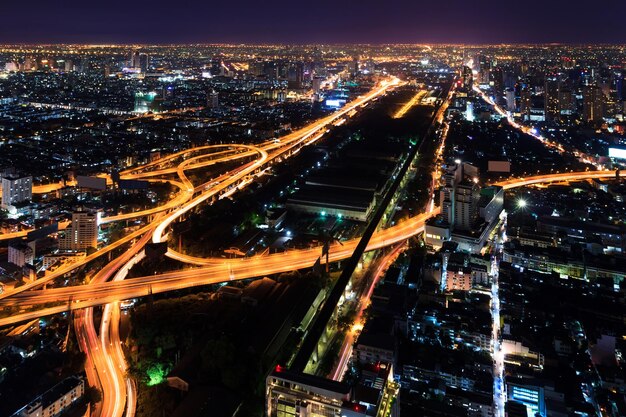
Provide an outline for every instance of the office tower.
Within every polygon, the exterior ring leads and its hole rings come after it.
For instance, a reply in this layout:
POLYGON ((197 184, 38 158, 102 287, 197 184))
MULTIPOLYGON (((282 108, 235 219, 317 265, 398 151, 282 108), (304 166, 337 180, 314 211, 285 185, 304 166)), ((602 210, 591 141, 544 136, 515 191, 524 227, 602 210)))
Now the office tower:
POLYGON ((515 92, 513 88, 507 88, 505 91, 505 97, 507 109, 508 111, 513 112, 516 110, 516 107, 515 92))
POLYGON ((476 223, 478 219, 479 209, 478 205, 480 197, 480 188, 474 178, 470 178, 464 177, 462 181, 456 185, 455 198, 455 203, 454 228, 458 230, 470 231, 476 223))
POLYGON ((129 66, 131 68, 140 68, 140 55, 138 51, 133 51, 130 53, 129 66))
POLYGON ((249 62, 248 69, 248 73, 251 75, 256 77, 261 76, 264 74, 264 68, 265 62, 258 60, 254 60, 249 62))
POLYGON ((143 53, 139 55, 139 63, 138 68, 140 69, 141 73, 147 73, 148 71, 150 59, 148 54, 143 53))
POLYGON ((583 95, 583 119, 588 122, 599 122, 603 116, 603 103, 604 97, 600 87, 593 85, 589 85, 584 88, 583 95))
POLYGON ((544 107, 545 117, 546 121, 553 121, 558 119, 560 114, 559 107, 559 91, 561 84, 560 79, 556 76, 548 76, 545 81, 544 96, 544 107))
POLYGON ((211 63, 210 72, 212 76, 219 76, 224 75, 223 60, 218 55, 211 60, 211 63))
POLYGON ((490 85, 492 85, 495 92, 496 101, 499 102, 503 96, 504 92, 504 75, 501 67, 495 67, 490 73, 490 85))
POLYGON ((321 90, 322 78, 315 77, 312 81, 312 84, 313 92, 318 95, 321 90))
POLYGON ((211 109, 217 109, 219 106, 219 93, 214 90, 213 90, 207 93, 207 107, 211 109))
POLYGON ((519 105, 520 112, 523 120, 530 120, 530 114, 532 105, 531 92, 531 87, 529 83, 523 83, 519 85, 520 92, 519 99, 520 100, 519 105))
POLYGON ((458 163, 447 167, 443 177, 444 184, 440 192, 440 202, 442 218, 450 225, 451 229, 467 230, 471 230, 478 218, 479 210, 480 188, 477 183, 478 171, 475 166, 465 163, 458 163))
POLYGON ((352 76, 354 76, 358 75, 359 71, 359 58, 358 56, 354 56, 352 61, 349 66, 349 71, 352 76))
POLYGON ((561 116, 566 115, 571 115, 574 113, 576 105, 575 101, 575 97, 571 89, 561 86, 558 93, 558 102, 559 112, 561 116))
POLYGON ((287 76, 288 88, 293 89, 301 89, 302 87, 304 72, 304 66, 302 62, 298 62, 294 63, 290 63, 287 76))
POLYGON ((487 85, 490 83, 491 61, 487 56, 481 55, 479 57, 479 62, 478 81, 479 85, 487 85))
POLYGON ((98 215, 95 213, 80 210, 73 212, 71 224, 65 231, 64 235, 59 238, 59 249, 67 251, 79 251, 97 247, 98 227, 98 215))
POLYGON ((71 59, 66 59, 64 65, 64 70, 65 72, 69 72, 73 71, 74 67, 73 62, 71 59))
POLYGON ((0 206, 5 209, 16 204, 32 200, 32 177, 28 176, 9 175, 2 178, 2 200, 0 206))
POLYGON ((462 72, 462 77, 463 87, 468 90, 471 90, 473 87, 473 75, 472 70, 468 66, 464 66, 462 72))

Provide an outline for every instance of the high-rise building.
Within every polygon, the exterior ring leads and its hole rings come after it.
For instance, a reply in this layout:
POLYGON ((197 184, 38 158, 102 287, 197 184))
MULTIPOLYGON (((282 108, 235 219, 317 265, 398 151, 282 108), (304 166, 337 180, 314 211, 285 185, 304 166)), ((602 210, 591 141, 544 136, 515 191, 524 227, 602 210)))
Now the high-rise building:
POLYGON ((546 121, 553 121, 558 119, 560 114, 559 107, 559 92, 561 85, 560 79, 556 76, 550 76, 546 78, 545 82, 544 95, 544 105, 545 117, 546 121))
POLYGON ((358 56, 354 56, 352 61, 349 65, 349 71, 352 76, 354 76, 358 75, 359 71, 359 58, 358 56))
POLYGON ((478 73, 478 81, 479 85, 488 85, 490 82, 491 62, 490 58, 484 55, 480 55, 478 59, 479 68, 478 73))
POLYGON ((563 86, 559 90, 558 94, 559 98, 559 112, 561 116, 567 115, 571 115, 574 113, 576 106, 575 97, 571 89, 563 86))
POLYGON ((604 96, 600 87, 593 85, 589 85, 584 88, 583 95, 583 119, 588 122, 599 122, 603 116, 603 106, 604 96))
POLYGON ((513 88, 507 88, 505 91, 505 98, 506 102, 507 110, 511 112, 515 112, 516 108, 515 92, 513 88))
POLYGON ((210 72, 212 76, 219 76, 224 75, 224 69, 222 57, 216 56, 211 60, 211 63, 210 72))
POLYGON ((472 178, 464 177, 462 181, 456 185, 454 210, 455 208, 454 229, 466 231, 472 230, 478 219, 479 210, 480 188, 475 177, 472 178))
POLYGON ((472 70, 469 66, 464 66, 462 71, 462 75, 463 87, 468 90, 471 90, 473 87, 473 75, 472 70))
POLYGON ((253 60, 249 62, 248 67, 248 73, 251 75, 256 77, 264 75, 264 72, 265 62, 260 60, 253 60))
POLYGON ((66 230, 59 240, 59 249, 66 251, 79 251, 97 247, 98 229, 98 217, 97 213, 89 212, 80 210, 73 212, 71 224, 66 230))
POLYGON ((130 53, 129 66, 131 68, 140 68, 140 53, 137 51, 133 51, 130 53))
POLYGON ((531 87, 529 83, 525 82, 520 84, 519 85, 519 109, 523 120, 530 120, 530 114, 532 106, 532 98, 531 87))
POLYGON ((139 63, 138 67, 143 74, 147 73, 149 68, 150 59, 148 54, 144 53, 143 53, 139 55, 139 63))
POLYGON ((502 69, 499 65, 490 71, 490 84, 495 92, 495 97, 497 102, 501 102, 501 99, 504 95, 504 74, 502 69))
POLYGON ((451 229, 466 230, 471 230, 478 218, 479 210, 480 188, 477 183, 478 171, 474 166, 466 163, 458 163, 447 168, 443 176, 444 184, 440 192, 440 202, 442 218, 450 225, 451 229))
POLYGON ((304 73, 304 66, 302 62, 296 62, 290 64, 288 69, 287 78, 288 84, 288 88, 293 89, 301 89, 303 81, 304 73))
POLYGON ((313 91, 315 94, 319 94, 321 90, 322 78, 316 77, 312 79, 312 87, 313 91))
POLYGON ((213 90, 207 93, 207 107, 211 109, 217 109, 219 106, 219 93, 214 90, 213 90))
POLYGON ((28 176, 9 175, 2 178, 2 200, 0 206, 1 207, 6 209, 16 204, 32 200, 32 177, 28 176))

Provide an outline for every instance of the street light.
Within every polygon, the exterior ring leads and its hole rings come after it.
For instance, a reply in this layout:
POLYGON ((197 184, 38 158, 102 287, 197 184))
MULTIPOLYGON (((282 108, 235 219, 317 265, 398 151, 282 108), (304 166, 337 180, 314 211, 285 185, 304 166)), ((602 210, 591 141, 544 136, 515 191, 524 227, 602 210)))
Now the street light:
POLYGON ((520 209, 522 209, 528 206, 526 205, 528 204, 526 200, 522 198, 521 197, 518 201, 517 199, 517 207, 520 209))

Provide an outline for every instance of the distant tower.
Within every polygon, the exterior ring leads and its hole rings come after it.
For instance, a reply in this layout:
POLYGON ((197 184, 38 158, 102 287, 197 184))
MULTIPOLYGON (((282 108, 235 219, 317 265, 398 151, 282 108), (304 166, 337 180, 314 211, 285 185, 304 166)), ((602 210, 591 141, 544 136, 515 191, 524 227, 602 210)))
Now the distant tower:
POLYGON ((129 66, 131 68, 140 68, 140 55, 138 51, 133 51, 130 53, 129 66))
POLYGON ((211 75, 215 77, 216 76, 224 75, 223 61, 221 57, 217 56, 212 59, 211 64, 210 71, 211 75))
POLYGON ((508 111, 513 112, 516 110, 515 96, 515 92, 513 88, 507 88, 505 91, 505 97, 507 109, 508 111))
POLYGON ((559 92, 561 84, 560 79, 556 76, 547 76, 545 81, 544 96, 544 105, 545 117, 546 121, 552 121, 558 119, 560 113, 559 110, 559 92))
POLYGON ((288 82, 288 88, 293 89, 301 89, 303 81, 304 73, 304 66, 302 62, 298 62, 294 63, 290 63, 287 76, 288 82))
POLYGON ((352 62, 351 62, 349 67, 349 71, 352 76, 354 76, 358 75, 359 71, 359 58, 358 56, 354 56, 352 62))
POLYGON ((215 109, 219 108, 219 95, 215 90, 211 90, 207 95, 207 107, 211 109, 215 109))
POLYGON ((531 87, 529 83, 525 82, 520 85, 520 100, 519 107, 521 115, 524 120, 530 120, 530 113, 532 105, 532 100, 531 87))
POLYGON ((148 72, 150 59, 149 60, 149 55, 145 53, 141 53, 143 54, 140 54, 138 59, 139 63, 138 68, 140 68, 140 72, 144 74, 148 72))
POLYGON ((595 85, 586 86, 583 92, 583 117, 585 121, 594 123, 601 121, 603 114, 603 101, 604 97, 601 88, 595 85))
POLYGON ((464 66, 462 72, 463 85, 465 89, 470 90, 473 88, 473 75, 472 70, 469 66, 464 66))

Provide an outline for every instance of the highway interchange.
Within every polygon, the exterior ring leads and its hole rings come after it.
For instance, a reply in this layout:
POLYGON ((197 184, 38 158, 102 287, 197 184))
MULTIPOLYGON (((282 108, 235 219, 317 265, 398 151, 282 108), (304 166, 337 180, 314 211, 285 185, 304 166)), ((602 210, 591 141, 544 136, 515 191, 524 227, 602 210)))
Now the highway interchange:
MULTIPOLYGON (((168 227, 183 215, 201 204, 229 196, 253 182, 256 176, 263 175, 270 166, 298 152, 301 147, 313 143, 325 134, 329 125, 341 123, 348 116, 395 87, 402 85, 400 80, 393 78, 382 82, 368 94, 358 98, 340 110, 284 137, 257 145, 214 145, 195 148, 167 156, 149 164, 122 172, 122 179, 141 179, 156 182, 168 182, 179 190, 174 197, 163 205, 138 212, 121 214, 103 218, 102 223, 143 218, 149 218, 148 223, 122 238, 75 263, 62 266, 42 278, 0 295, 0 308, 17 307, 20 311, 8 317, 0 318, 0 325, 4 326, 70 310, 74 311, 74 323, 80 347, 87 355, 86 371, 89 382, 103 391, 103 399, 95 411, 102 416, 134 416, 135 388, 132 380, 126 376, 126 365, 119 333, 120 301, 160 293, 193 287, 259 277, 311 267, 322 253, 319 248, 295 250, 270 255, 233 259, 193 257, 168 249, 167 256, 195 267, 131 279, 123 281, 132 266, 145 256, 143 249, 148 242, 166 242, 168 227), (110 262, 92 278, 89 284, 45 289, 36 289, 107 253, 129 243, 131 248, 110 262), (200 185, 194 185, 187 176, 188 171, 224 162, 232 162, 242 160, 242 165, 200 185), (94 324, 93 307, 104 305, 99 335, 94 324), (45 306, 59 301, 61 305, 45 306), (176 179, 164 178, 175 174, 176 179)), ((390 227, 376 231, 367 248, 368 251, 396 244, 422 232, 426 221, 438 213, 438 208, 432 207, 427 211, 390 227)), ((615 177, 615 171, 583 171, 509 179, 496 184, 508 189, 530 185, 595 178, 615 177)), ((358 242, 358 238, 330 246, 330 263, 349 258, 358 242)), ((35 187, 34 192, 47 193, 64 186, 59 184, 35 187)), ((16 238, 27 233, 20 232, 16 234, 0 235, 0 239, 16 238)))

